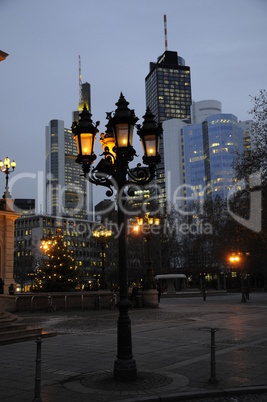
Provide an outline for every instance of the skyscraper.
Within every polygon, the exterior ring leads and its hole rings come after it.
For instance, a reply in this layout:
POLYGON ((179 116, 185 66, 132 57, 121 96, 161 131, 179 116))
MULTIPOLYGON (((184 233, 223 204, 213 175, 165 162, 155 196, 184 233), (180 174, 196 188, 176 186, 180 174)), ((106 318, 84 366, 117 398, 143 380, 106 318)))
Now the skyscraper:
POLYGON ((85 105, 90 112, 91 110, 91 88, 89 83, 85 82, 80 84, 80 95, 79 106, 79 110, 73 112, 72 117, 72 121, 78 121, 79 119, 79 113, 81 113, 85 105))
POLYGON ((207 101, 196 102, 194 112, 192 109, 192 119, 196 124, 187 124, 179 119, 173 119, 163 122, 164 134, 166 189, 167 201, 172 204, 176 204, 180 209, 189 211, 191 202, 193 203, 210 195, 214 199, 218 194, 222 199, 226 199, 228 192, 235 182, 235 174, 232 165, 235 156, 235 152, 244 152, 248 143, 247 139, 250 138, 251 132, 249 122, 238 122, 237 117, 231 114, 227 114, 221 113, 221 102, 211 100, 207 101), (242 142, 242 130, 243 132, 243 145, 242 142), (212 113, 220 111, 220 113, 212 113))
POLYGON ((253 146, 254 131, 253 122, 252 120, 248 120, 241 122, 240 120, 238 124, 238 125, 242 130, 243 148, 245 153, 249 151, 253 146))
MULTIPOLYGON (((77 155, 77 148, 76 143, 73 139, 72 130, 64 128, 64 121, 60 120, 51 120, 49 124, 46 128, 46 198, 46 213, 55 216, 71 216, 81 219, 92 219, 93 215, 93 210, 92 189, 89 185, 87 180, 82 176, 79 165, 74 162, 77 155)), ((79 108, 80 110, 84 106, 91 108, 90 84, 84 83, 81 88, 81 96, 79 108)), ((79 111, 73 112, 73 121, 79 119, 79 111)))
POLYGON ((82 219, 87 219, 88 215, 88 200, 87 183, 84 177, 82 177, 79 167, 75 162, 75 157, 77 153, 76 143, 73 139, 71 130, 64 128, 64 122, 60 120, 51 120, 46 128, 46 214, 56 216, 71 216, 82 219))
MULTIPOLYGON (((174 118, 183 120, 187 123, 191 123, 191 114, 190 110, 191 104, 191 88, 190 67, 186 66, 184 59, 178 56, 177 52, 167 50, 154 62, 150 62, 150 73, 145 77, 146 104, 154 115, 158 123, 174 118)), ((162 138, 160 142, 160 150, 161 162, 157 168, 157 184, 159 191, 159 203, 164 207, 166 202, 164 164, 164 143, 162 138)))
POLYGON ((223 199, 225 199, 229 191, 233 186, 235 178, 235 173, 233 168, 233 164, 236 152, 242 153, 243 149, 242 138, 242 130, 238 125, 237 117, 231 114, 216 114, 206 118, 202 124, 203 140, 204 163, 205 169, 205 179, 207 190, 207 194, 212 194, 213 199, 217 194, 223 199))

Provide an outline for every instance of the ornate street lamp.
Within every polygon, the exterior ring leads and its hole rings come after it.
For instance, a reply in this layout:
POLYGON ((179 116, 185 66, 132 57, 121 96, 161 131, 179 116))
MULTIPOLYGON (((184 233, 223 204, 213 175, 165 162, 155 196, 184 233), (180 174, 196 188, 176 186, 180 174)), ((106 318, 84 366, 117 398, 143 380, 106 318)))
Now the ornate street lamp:
POLYGON ((7 156, 4 160, 4 163, 1 159, 0 162, 0 170, 6 175, 6 179, 5 192, 2 198, 6 199, 9 198, 10 200, 11 196, 11 195, 9 191, 8 182, 8 177, 11 172, 13 172, 16 166, 16 162, 13 160, 11 163, 10 160, 7 156), (9 170, 12 169, 11 171, 9 170))
POLYGON ((116 160, 116 155, 114 151, 115 147, 115 141, 112 124, 111 121, 111 113, 106 113, 108 121, 108 123, 106 125, 106 129, 105 133, 101 133, 100 136, 100 143, 104 153, 107 152, 112 155, 110 156, 112 157, 111 162, 116 160))
POLYGON ((108 188, 106 195, 110 197, 113 193, 113 187, 117 190, 118 224, 120 231, 118 242, 120 299, 118 303, 119 312, 117 332, 117 358, 114 364, 114 378, 121 380, 136 380, 137 372, 136 363, 132 355, 131 323, 128 312, 131 305, 128 299, 128 278, 126 252, 126 234, 125 209, 127 197, 132 185, 144 185, 150 182, 155 176, 156 165, 160 160, 157 147, 151 152, 152 143, 157 146, 162 130, 161 125, 157 125, 152 114, 148 109, 144 117, 143 127, 138 126, 138 131, 145 153, 142 161, 149 167, 143 167, 139 163, 135 169, 129 169, 129 163, 137 156, 132 144, 134 127, 138 119, 134 111, 128 108, 129 104, 121 92, 119 100, 116 104, 117 108, 114 113, 107 113, 108 125, 108 133, 102 136, 101 142, 104 147, 103 157, 95 168, 91 166, 95 159, 94 150, 94 144, 98 126, 92 123, 90 112, 85 107, 81 114, 78 122, 73 123, 72 130, 78 146, 78 155, 76 162, 82 165, 83 171, 88 180, 96 185, 101 185, 108 188), (104 141, 113 136, 111 149, 104 141), (85 153, 85 142, 90 133, 90 141, 87 141, 88 147, 85 153), (87 132, 87 136, 81 135, 87 132), (148 134, 151 129, 151 135, 148 134))
POLYGON ((160 162, 159 147, 159 143, 158 126, 155 120, 154 121, 154 116, 151 112, 149 108, 147 108, 146 113, 143 117, 144 119, 143 126, 138 125, 138 134, 142 142, 144 154, 143 159, 144 164, 151 164, 152 161, 157 164, 160 162))
POLYGON ((90 171, 90 167, 96 158, 96 156, 94 153, 94 148, 95 138, 98 131, 97 127, 100 123, 98 122, 94 125, 91 119, 91 114, 85 106, 80 115, 79 122, 73 123, 72 128, 73 133, 75 133, 76 144, 77 146, 78 154, 76 162, 81 163, 83 168, 84 174, 86 174, 90 171))
POLYGON ((102 266, 100 278, 100 290, 106 290, 107 288, 107 284, 105 278, 105 249, 107 245, 108 239, 112 236, 112 232, 111 230, 107 230, 102 224, 101 226, 92 232, 93 236, 98 244, 100 245, 101 251, 102 266))
POLYGON ((143 285, 143 290, 154 289, 156 288, 154 277, 154 273, 151 255, 151 244, 152 235, 154 228, 160 226, 160 218, 157 216, 153 216, 148 213, 141 217, 136 217, 137 226, 136 224, 133 229, 135 234, 139 234, 141 232, 144 236, 147 246, 147 251, 146 258, 147 270, 145 279, 143 285))

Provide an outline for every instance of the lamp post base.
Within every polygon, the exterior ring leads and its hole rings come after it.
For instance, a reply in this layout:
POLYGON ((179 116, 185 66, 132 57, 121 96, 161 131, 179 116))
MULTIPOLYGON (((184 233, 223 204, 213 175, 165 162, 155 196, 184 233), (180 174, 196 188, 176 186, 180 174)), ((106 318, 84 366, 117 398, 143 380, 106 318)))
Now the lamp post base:
POLYGON ((129 300, 120 295, 120 300, 117 304, 119 311, 119 315, 117 323, 117 358, 114 363, 114 379, 122 381, 132 381, 136 380, 137 376, 137 372, 136 363, 133 358, 132 351, 131 328, 131 322, 130 318, 128 314, 128 310, 130 306, 129 300))
POLYGON ((143 293, 144 307, 154 308, 158 308, 159 307, 158 292, 156 289, 146 289, 148 290, 144 290, 143 293))
POLYGON ((137 378, 137 370, 136 363, 134 359, 125 360, 121 359, 117 359, 114 363, 114 378, 115 380, 124 381, 135 381, 137 378))

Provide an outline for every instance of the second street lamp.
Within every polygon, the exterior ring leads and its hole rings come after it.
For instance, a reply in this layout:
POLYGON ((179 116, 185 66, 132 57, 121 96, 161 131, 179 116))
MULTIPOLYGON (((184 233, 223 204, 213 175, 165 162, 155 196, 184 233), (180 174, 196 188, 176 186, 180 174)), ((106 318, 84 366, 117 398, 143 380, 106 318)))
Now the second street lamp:
POLYGON ((112 236, 112 232, 111 230, 107 230, 102 224, 100 227, 93 231, 93 236, 98 244, 100 245, 101 249, 101 262, 102 264, 100 278, 100 290, 105 290, 107 289, 107 285, 105 277, 105 251, 107 244, 108 239, 112 236))
POLYGON ((146 258, 147 270, 143 286, 143 290, 156 289, 154 277, 154 273, 151 254, 151 240, 153 231, 155 227, 159 227, 160 223, 160 218, 156 216, 153 216, 148 213, 141 217, 137 217, 135 218, 137 222, 137 226, 134 227, 134 231, 136 234, 140 232, 140 230, 143 235, 145 240, 146 240, 147 250, 146 258))
MULTIPOLYGON (((241 258, 242 255, 239 251, 237 254, 233 253, 231 255, 229 258, 230 263, 234 266, 241 266, 243 262, 241 258)), ((244 283, 244 275, 243 270, 244 269, 240 268, 241 287, 241 302, 246 302, 246 295, 244 283)))
POLYGON ((129 169, 129 163, 137 156, 132 144, 134 127, 138 119, 134 111, 128 108, 129 104, 121 92, 119 100, 116 104, 117 108, 114 113, 107 113, 108 125, 108 132, 102 136, 101 141, 104 148, 103 157, 95 168, 91 166, 96 158, 94 151, 94 145, 98 124, 94 125, 91 119, 91 113, 85 108, 81 114, 78 122, 73 122, 72 131, 76 140, 78 151, 76 162, 82 165, 84 174, 88 180, 96 185, 101 185, 108 188, 106 195, 111 197, 114 187, 117 192, 116 197, 118 212, 118 226, 120 230, 118 241, 119 265, 119 293, 120 299, 118 303, 119 315, 117 323, 117 357, 114 363, 114 378, 118 380, 135 380, 137 376, 137 368, 132 352, 131 323, 128 311, 131 305, 128 299, 128 277, 126 253, 126 200, 132 185, 144 185, 150 182, 155 176, 156 164, 160 162, 159 149, 158 150, 159 138, 162 133, 162 127, 156 123, 148 108, 144 117, 143 127, 138 126, 138 131, 144 150, 143 162, 149 167, 142 167, 139 163, 135 169, 129 169), (104 140, 108 138, 114 145, 112 151, 104 140), (109 139, 113 135, 113 142, 109 139))

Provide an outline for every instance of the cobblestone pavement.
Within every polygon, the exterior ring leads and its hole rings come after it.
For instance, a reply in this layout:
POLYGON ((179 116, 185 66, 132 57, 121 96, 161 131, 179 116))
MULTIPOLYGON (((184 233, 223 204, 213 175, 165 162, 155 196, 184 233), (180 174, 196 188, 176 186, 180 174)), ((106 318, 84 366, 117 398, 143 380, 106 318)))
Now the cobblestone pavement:
MULTIPOLYGON (((240 295, 210 296, 205 302, 199 297, 185 298, 161 299, 160 309, 132 309, 130 313, 132 328, 133 354, 137 364, 138 381, 134 383, 115 383, 111 376, 116 352, 117 326, 118 312, 109 310, 93 311, 57 311, 53 313, 20 313, 19 317, 30 326, 41 326, 47 331, 57 332, 58 336, 43 339, 42 348, 42 402, 76 402, 142 401, 151 402, 162 401, 237 402, 256 402, 267 401, 267 293, 252 293, 250 301, 246 303, 240 303, 240 295), (216 328, 216 384, 210 384, 210 328, 216 328)), ((25 342, 0 347, 1 364, 0 387, 0 402, 32 402, 33 394, 35 359, 35 342, 25 342)))

